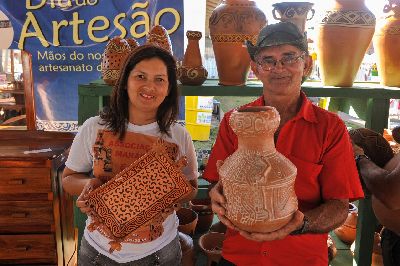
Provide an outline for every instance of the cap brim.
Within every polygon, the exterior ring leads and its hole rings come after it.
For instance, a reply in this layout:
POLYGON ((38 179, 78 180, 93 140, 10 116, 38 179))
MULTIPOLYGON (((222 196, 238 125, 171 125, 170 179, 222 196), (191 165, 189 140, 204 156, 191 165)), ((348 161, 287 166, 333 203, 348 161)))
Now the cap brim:
POLYGON ((254 46, 248 39, 246 42, 247 49, 251 59, 254 61, 254 57, 257 52, 258 52, 259 48, 260 47, 254 46))

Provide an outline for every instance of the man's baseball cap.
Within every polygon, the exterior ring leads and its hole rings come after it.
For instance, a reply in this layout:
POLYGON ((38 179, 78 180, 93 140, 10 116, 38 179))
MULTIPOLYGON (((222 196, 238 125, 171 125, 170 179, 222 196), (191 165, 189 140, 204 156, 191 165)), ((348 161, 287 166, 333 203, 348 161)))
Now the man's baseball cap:
POLYGON ((290 22, 278 22, 280 23, 272 24, 268 25, 261 29, 255 46, 250 41, 246 41, 247 48, 250 56, 253 61, 256 54, 262 49, 268 47, 286 44, 289 44, 295 46, 304 52, 308 53, 308 48, 307 37, 306 33, 302 34, 296 25, 290 22))

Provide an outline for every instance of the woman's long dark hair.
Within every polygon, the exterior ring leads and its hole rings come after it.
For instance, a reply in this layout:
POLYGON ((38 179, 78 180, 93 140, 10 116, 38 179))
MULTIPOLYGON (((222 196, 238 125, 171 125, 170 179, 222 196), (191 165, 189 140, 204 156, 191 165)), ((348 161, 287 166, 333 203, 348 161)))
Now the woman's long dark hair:
POLYGON ((100 117, 105 121, 105 125, 116 134, 119 134, 119 139, 123 139, 125 135, 129 118, 129 97, 127 91, 127 84, 130 73, 135 66, 140 62, 147 59, 158 58, 164 62, 167 68, 168 79, 169 83, 168 94, 157 110, 156 118, 160 131, 168 135, 171 124, 175 122, 179 109, 179 103, 176 67, 176 62, 173 56, 167 51, 157 46, 148 44, 140 46, 133 51, 126 59, 124 65, 121 70, 121 74, 119 79, 112 91, 110 103, 110 107, 105 109, 100 113, 100 117))

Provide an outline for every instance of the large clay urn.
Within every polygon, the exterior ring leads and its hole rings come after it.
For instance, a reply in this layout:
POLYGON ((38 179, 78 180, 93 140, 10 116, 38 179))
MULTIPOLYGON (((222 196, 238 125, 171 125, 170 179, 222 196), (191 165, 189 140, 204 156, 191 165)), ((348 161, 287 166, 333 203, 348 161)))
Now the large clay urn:
POLYGON ((314 16, 315 10, 311 7, 315 4, 308 2, 282 2, 273 4, 273 8, 272 12, 274 19, 282 21, 287 21, 291 22, 297 26, 301 32, 305 32, 305 25, 307 20, 311 20, 314 16), (310 10, 311 12, 310 18, 308 15, 310 10), (279 16, 275 13, 278 12, 279 16))
POLYGON ((375 16, 368 9, 365 5, 364 0, 336 0, 330 10, 326 11, 322 19, 318 28, 317 49, 317 53, 321 71, 321 78, 324 85, 339 86, 347 87, 352 86, 354 80, 363 59, 364 55, 368 48, 373 37, 375 24, 375 16))
POLYGON ((202 37, 202 33, 198 31, 187 31, 186 35, 188 39, 188 44, 184 55, 184 59, 181 66, 178 67, 178 78, 180 82, 184 85, 202 85, 207 78, 208 72, 202 64, 201 53, 200 54, 199 41, 202 37))
POLYGON ((276 109, 269 106, 261 106, 259 107, 246 107, 233 112, 229 121, 232 128, 238 137, 238 149, 223 162, 219 161, 217 165, 223 188, 223 192, 226 198, 226 216, 236 227, 249 232, 272 232, 286 225, 292 218, 298 207, 298 203, 294 188, 294 184, 297 170, 294 164, 288 159, 276 150, 274 143, 274 133, 279 125, 280 117, 276 109))
POLYGON ((250 67, 250 58, 246 48, 245 41, 249 40, 255 43, 257 39, 258 34, 262 27, 266 25, 267 21, 265 15, 256 5, 255 1, 241 0, 225 0, 219 5, 214 10, 209 20, 209 29, 216 61, 219 79, 219 84, 224 85, 241 85, 245 84, 250 67))
POLYGON ((400 1, 389 1, 389 5, 385 5, 384 12, 389 14, 378 21, 375 34, 373 40, 375 50, 377 54, 377 62, 378 72, 381 78, 381 84, 387 86, 400 86, 400 36, 400 1))

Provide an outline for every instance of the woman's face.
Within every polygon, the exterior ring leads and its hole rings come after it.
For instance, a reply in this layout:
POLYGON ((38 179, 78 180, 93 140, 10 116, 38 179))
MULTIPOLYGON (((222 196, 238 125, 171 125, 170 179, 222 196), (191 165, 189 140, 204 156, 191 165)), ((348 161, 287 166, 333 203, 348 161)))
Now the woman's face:
POLYGON ((129 74, 127 85, 127 90, 129 98, 129 111, 135 113, 139 112, 142 113, 150 113, 156 115, 157 110, 168 94, 169 83, 168 78, 167 68, 165 64, 161 59, 156 57, 143 60, 136 65, 129 74))

